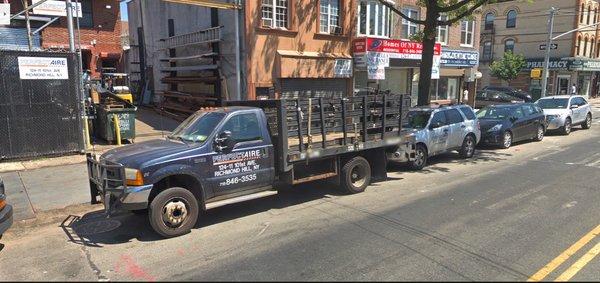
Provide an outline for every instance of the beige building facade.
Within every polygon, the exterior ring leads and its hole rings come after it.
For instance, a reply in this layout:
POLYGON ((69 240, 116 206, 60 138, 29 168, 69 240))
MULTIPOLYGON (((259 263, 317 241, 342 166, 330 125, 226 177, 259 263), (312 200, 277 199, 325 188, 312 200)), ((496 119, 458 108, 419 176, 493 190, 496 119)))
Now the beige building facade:
MULTIPOLYGON (((543 61, 545 53, 541 45, 545 45, 548 35, 548 20, 549 10, 553 7, 559 9, 554 18, 554 37, 572 30, 594 24, 599 20, 599 2, 592 0, 554 0, 536 1, 514 0, 501 2, 485 6, 482 11, 480 52, 481 56, 480 70, 483 75, 479 88, 489 85, 509 85, 509 84, 491 76, 490 66, 493 61, 501 59, 505 52, 511 51, 516 54, 522 54, 526 58, 527 64, 516 80, 510 82, 510 86, 531 92, 534 97, 541 92, 541 78, 531 78, 531 69, 543 68, 543 61)), ((594 26, 554 39, 550 55, 550 74, 548 84, 548 94, 569 94, 574 84, 578 94, 589 95, 598 93, 598 73, 600 69, 600 44, 598 40, 599 32, 598 27, 594 26)))

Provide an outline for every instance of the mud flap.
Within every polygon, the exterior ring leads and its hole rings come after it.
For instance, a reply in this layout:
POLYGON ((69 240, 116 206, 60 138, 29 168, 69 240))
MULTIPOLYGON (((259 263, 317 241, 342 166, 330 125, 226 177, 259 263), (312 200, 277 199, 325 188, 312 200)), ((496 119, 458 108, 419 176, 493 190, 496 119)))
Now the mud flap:
POLYGON ((387 155, 384 149, 378 149, 376 150, 368 151, 365 157, 369 162, 371 166, 372 176, 372 182, 379 182, 387 180, 387 155))

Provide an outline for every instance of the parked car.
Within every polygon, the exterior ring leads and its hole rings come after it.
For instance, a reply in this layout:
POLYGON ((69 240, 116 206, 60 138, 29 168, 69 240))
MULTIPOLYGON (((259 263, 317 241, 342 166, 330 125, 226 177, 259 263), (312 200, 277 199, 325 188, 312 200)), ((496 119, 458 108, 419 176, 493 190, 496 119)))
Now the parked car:
POLYGON ((491 90, 503 92, 511 96, 520 99, 525 101, 523 102, 533 102, 532 96, 526 92, 522 91, 522 90, 507 86, 487 86, 482 89, 483 90, 491 90))
POLYGON ((474 155, 475 148, 481 137, 479 122, 472 108, 466 105, 460 105, 458 106, 445 106, 438 108, 429 108, 431 107, 412 109, 408 115, 407 122, 403 127, 412 130, 412 134, 415 135, 415 158, 409 162, 410 166, 414 169, 419 170, 426 166, 429 157, 457 149, 462 158, 470 158, 474 155))
POLYGON ((476 92, 475 107, 476 109, 480 109, 486 107, 486 106, 502 104, 521 103, 525 102, 523 99, 509 95, 506 93, 501 91, 493 90, 487 89, 489 90, 481 90, 476 92))
POLYGON ((561 95, 559 96, 552 96, 539 99, 536 104, 543 109, 548 125, 548 130, 559 130, 566 135, 570 134, 573 125, 581 125, 583 129, 589 129, 592 124, 592 112, 589 103, 581 96, 575 96, 561 95))
POLYGON ((4 232, 9 229, 13 222, 13 209, 11 205, 7 204, 6 200, 4 183, 3 182, 1 178, 0 181, 0 238, 1 238, 4 232))
POLYGON ((545 117, 542 109, 534 103, 523 103, 522 104, 502 105, 495 105, 484 108, 477 112, 477 116, 481 124, 482 137, 482 143, 499 146, 503 148, 509 148, 514 142, 532 139, 539 141, 543 140, 546 129, 545 117))

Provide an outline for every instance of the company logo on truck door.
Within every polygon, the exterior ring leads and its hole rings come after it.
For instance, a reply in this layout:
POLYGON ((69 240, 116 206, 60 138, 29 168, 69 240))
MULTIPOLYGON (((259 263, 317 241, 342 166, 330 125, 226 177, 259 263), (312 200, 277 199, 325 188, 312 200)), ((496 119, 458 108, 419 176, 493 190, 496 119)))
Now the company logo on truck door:
POLYGON ((219 165, 245 161, 259 159, 262 157, 261 150, 261 149, 243 152, 239 152, 220 155, 213 156, 213 165, 219 165))

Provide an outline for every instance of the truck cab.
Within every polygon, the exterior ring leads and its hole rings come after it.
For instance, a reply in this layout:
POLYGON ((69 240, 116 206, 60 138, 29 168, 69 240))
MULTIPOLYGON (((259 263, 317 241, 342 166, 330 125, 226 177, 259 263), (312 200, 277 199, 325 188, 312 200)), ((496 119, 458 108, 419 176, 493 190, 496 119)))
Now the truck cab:
MULTIPOLYGON (((259 190, 264 191, 272 189, 274 178, 274 150, 266 125, 264 113, 261 109, 248 107, 229 107, 197 112, 188 118, 163 140, 154 140, 114 149, 107 152, 98 159, 88 156, 88 166, 93 203, 97 202, 99 194, 107 212, 118 209, 134 211, 147 209, 152 201, 164 191, 172 187, 187 188, 193 187, 198 189, 191 192, 193 197, 203 200, 212 200, 242 193, 248 190, 259 190)), ((182 224, 184 217, 189 221, 186 226, 195 224, 196 219, 187 218, 188 215, 197 215, 197 209, 207 209, 193 204, 184 198, 176 198, 169 203, 165 204, 162 213, 167 223, 174 227, 182 224)), ((164 234, 169 237, 169 229, 162 229, 164 234)), ((205 206, 209 203, 203 201, 198 203, 205 206)), ((154 213, 151 206, 149 213, 154 213)))

